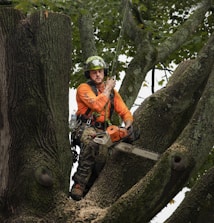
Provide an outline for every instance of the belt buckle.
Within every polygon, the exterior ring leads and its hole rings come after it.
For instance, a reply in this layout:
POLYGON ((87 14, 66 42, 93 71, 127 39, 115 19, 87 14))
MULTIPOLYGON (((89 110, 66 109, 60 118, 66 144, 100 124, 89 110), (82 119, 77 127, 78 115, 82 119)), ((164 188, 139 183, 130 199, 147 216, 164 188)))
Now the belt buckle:
POLYGON ((87 119, 86 124, 89 125, 91 124, 91 119, 87 119))

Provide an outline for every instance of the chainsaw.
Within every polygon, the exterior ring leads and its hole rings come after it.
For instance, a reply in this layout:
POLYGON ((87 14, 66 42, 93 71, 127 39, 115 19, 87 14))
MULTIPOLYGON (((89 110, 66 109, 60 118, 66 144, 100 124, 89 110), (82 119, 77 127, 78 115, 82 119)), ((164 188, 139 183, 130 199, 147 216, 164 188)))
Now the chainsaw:
POLYGON ((109 148, 113 147, 114 148, 120 151, 129 153, 133 154, 146 158, 157 161, 158 160, 160 155, 154 152, 148 151, 139 147, 133 145, 127 142, 131 141, 130 140, 130 135, 131 135, 130 131, 125 128, 116 126, 114 125, 112 125, 108 127, 105 132, 97 133, 97 134, 93 140, 95 142, 98 144, 105 146, 109 148))

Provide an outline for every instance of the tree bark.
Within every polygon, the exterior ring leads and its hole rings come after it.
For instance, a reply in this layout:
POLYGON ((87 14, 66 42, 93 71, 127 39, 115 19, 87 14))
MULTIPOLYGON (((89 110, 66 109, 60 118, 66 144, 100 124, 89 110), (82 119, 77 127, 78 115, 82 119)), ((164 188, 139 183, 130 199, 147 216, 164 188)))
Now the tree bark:
POLYGON ((183 201, 170 218, 169 217, 165 223, 176 222, 174 223, 185 222, 189 222, 191 218, 191 222, 195 222, 200 223, 205 222, 209 223, 213 222, 214 217, 213 206, 210 204, 213 204, 213 198, 214 176, 214 169, 212 166, 203 176, 202 175, 198 181, 191 190, 191 192, 192 193, 188 192, 187 193, 184 200, 183 201), (208 204, 208 206, 205 205, 208 204))
POLYGON ((71 48, 70 44, 71 38, 71 34, 70 19, 63 15, 45 12, 36 13, 28 17, 23 16, 20 12, 11 8, 0 8, 0 50, 0 109, 1 125, 0 134, 1 138, 0 145, 2 157, 1 156, 0 171, 1 181, 0 194, 2 202, 1 209, 5 216, 19 215, 24 209, 27 214, 29 212, 42 213, 46 212, 53 208, 58 197, 59 192, 67 193, 69 186, 69 176, 72 163, 68 135, 68 97, 71 48))
POLYGON ((97 50, 95 45, 94 32, 94 28, 92 18, 89 12, 87 14, 83 13, 80 15, 79 22, 80 37, 80 41, 82 46, 83 51, 82 55, 83 59, 81 60, 86 61, 88 57, 92 56, 97 55, 97 50))

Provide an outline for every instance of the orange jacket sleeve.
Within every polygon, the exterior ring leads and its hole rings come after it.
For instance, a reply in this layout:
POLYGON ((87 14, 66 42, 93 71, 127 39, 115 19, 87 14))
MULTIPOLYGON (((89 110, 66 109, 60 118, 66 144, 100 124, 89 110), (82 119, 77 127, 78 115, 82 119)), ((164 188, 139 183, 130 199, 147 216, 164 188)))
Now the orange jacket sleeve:
MULTIPOLYGON (((84 114, 85 114, 89 107, 91 110, 91 112, 96 112, 100 114, 100 116, 95 120, 99 122, 104 122, 105 118, 109 118, 110 112, 110 100, 107 96, 100 92, 99 91, 97 97, 96 95, 91 88, 91 86, 86 83, 82 83, 77 89, 76 99, 78 107, 77 115, 84 114), (108 102, 108 108, 106 111, 105 107, 108 102)), ((131 113, 128 109, 118 92, 114 89, 114 109, 117 114, 121 117, 124 122, 128 120, 129 120, 133 121, 133 117, 131 113)))
POLYGON ((115 90, 114 89, 115 94, 114 99, 114 108, 116 112, 121 117, 124 122, 128 120, 134 121, 133 120, 133 116, 124 102, 122 98, 119 93, 115 90))

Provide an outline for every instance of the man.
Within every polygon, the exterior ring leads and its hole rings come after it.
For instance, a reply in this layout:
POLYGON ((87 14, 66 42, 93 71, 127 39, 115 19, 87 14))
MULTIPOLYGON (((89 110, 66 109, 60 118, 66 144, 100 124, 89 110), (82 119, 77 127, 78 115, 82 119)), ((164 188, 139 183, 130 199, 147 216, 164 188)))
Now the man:
POLYGON ((84 126, 83 134, 79 135, 81 144, 79 163, 77 170, 73 177, 74 183, 71 192, 71 197, 75 200, 80 200, 84 196, 84 192, 87 184, 92 173, 93 168, 95 164, 95 159, 99 152, 99 145, 93 141, 93 139, 98 131, 102 131, 103 132, 110 123, 112 108, 115 110, 122 119, 127 129, 132 125, 133 121, 133 117, 131 113, 128 109, 118 92, 114 89, 116 82, 114 79, 107 77, 105 81, 104 80, 108 72, 107 67, 105 61, 101 57, 97 56, 91 56, 86 60, 85 67, 85 75, 88 80, 88 83, 82 83, 77 89, 76 99, 78 108, 77 112, 77 116, 82 122, 84 126))

